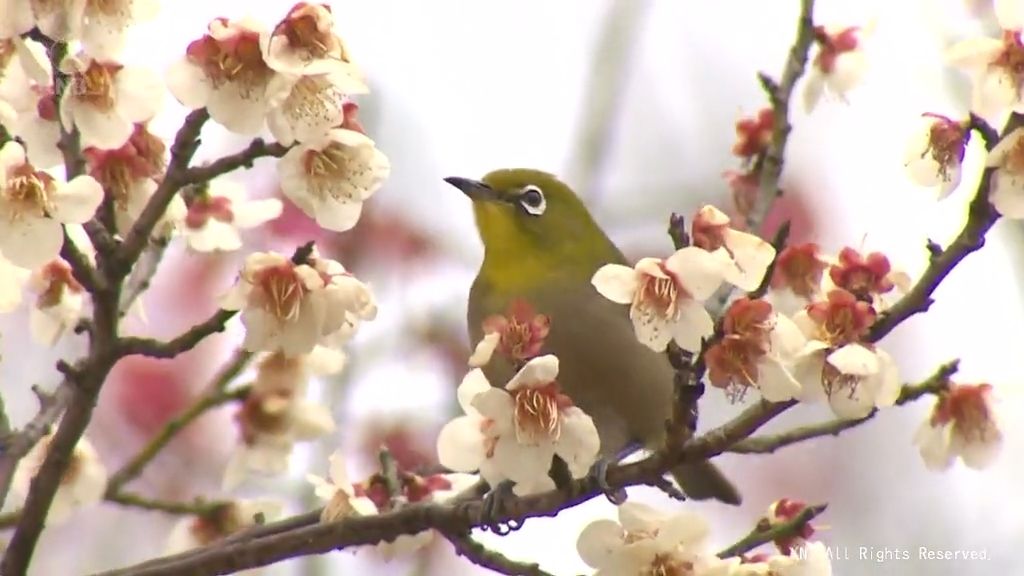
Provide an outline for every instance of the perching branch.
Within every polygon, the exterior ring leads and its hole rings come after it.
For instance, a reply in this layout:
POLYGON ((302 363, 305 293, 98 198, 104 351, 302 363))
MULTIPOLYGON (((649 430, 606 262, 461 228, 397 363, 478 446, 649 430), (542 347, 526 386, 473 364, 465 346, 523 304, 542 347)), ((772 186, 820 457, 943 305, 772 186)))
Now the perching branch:
POLYGON ((219 309, 206 320, 192 327, 180 335, 168 341, 160 341, 151 338, 131 337, 123 337, 120 342, 120 351, 122 355, 128 355, 137 354, 157 358, 172 358, 195 347, 206 337, 224 330, 226 322, 236 315, 238 311, 219 309))
POLYGON ((779 185, 787 140, 792 128, 789 118, 790 102, 797 81, 803 76, 807 63, 810 49, 814 40, 813 8, 815 0, 801 0, 796 37, 789 52, 781 79, 777 84, 764 74, 761 75, 761 81, 767 92, 774 115, 772 138, 764 156, 760 169, 759 191, 750 210, 746 215, 747 228, 753 233, 757 233, 773 203, 782 194, 779 185))
MULTIPOLYGON (((988 200, 994 168, 986 168, 968 209, 968 217, 960 232, 947 248, 941 249, 936 243, 929 243, 931 255, 928 266, 912 288, 893 306, 881 314, 878 320, 872 327, 868 338, 869 342, 876 342, 885 336, 901 323, 912 316, 928 310, 933 302, 932 294, 949 273, 968 255, 980 249, 984 244, 986 234, 1000 216, 988 200)), ((986 149, 991 150, 999 142, 993 138, 992 129, 979 118, 972 116, 973 127, 985 140, 986 149)), ((1024 115, 1012 113, 1002 132, 1002 138, 1020 127, 1024 127, 1024 115)))
MULTIPOLYGON (((779 434, 748 438, 733 445, 728 451, 733 453, 762 454, 772 453, 781 448, 814 438, 829 436, 837 436, 842 432, 860 425, 875 417, 878 411, 877 409, 860 419, 837 419, 821 423, 798 427, 779 434)), ((954 361, 943 365, 929 378, 916 385, 905 385, 895 404, 902 405, 926 395, 937 395, 948 388, 950 379, 957 370, 958 362, 954 361)))
POLYGON ((496 573, 511 576, 554 576, 550 573, 543 570, 535 563, 525 563, 514 561, 499 553, 489 549, 475 540, 467 533, 450 533, 442 532, 443 536, 451 543, 457 555, 462 556, 474 564, 488 569, 496 573))
POLYGON ((206 165, 189 168, 183 176, 180 186, 200 184, 211 180, 219 176, 243 167, 251 168, 255 160, 264 157, 273 157, 280 158, 286 154, 290 147, 275 142, 267 143, 261 138, 254 138, 246 148, 236 153, 222 157, 206 165))
POLYGON ((727 558, 744 554, 766 543, 793 536, 797 534, 812 520, 824 512, 827 507, 826 503, 813 506, 807 506, 791 519, 772 526, 759 526, 737 542, 718 553, 719 558, 727 558))

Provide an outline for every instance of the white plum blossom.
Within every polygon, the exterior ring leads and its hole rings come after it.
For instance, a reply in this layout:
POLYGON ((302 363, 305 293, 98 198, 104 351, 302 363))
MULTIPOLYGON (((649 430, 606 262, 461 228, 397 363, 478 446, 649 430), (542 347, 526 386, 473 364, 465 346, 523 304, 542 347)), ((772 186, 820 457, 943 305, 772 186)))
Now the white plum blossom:
POLYGON ((136 123, 149 121, 159 111, 163 100, 163 87, 158 76, 150 69, 126 66, 116 62, 99 60, 83 55, 78 57, 68 56, 61 64, 62 70, 70 76, 70 84, 63 94, 60 107, 61 120, 66 130, 77 127, 81 135, 81 146, 105 149, 115 149, 124 145, 132 135, 136 123))
POLYGON ((994 0, 995 14, 1002 32, 1001 38, 975 37, 958 42, 947 50, 946 58, 950 64, 964 69, 972 75, 973 84, 971 109, 985 118, 995 118, 1010 111, 1019 112, 1024 111, 1021 89, 1024 82, 1021 72, 1020 62, 1024 55, 1024 42, 1021 37, 1021 31, 1024 26, 1024 9, 1018 0, 994 0))
POLYGON ((732 400, 741 400, 749 387, 756 387, 764 399, 773 402, 784 401, 798 397, 801 393, 801 387, 792 372, 806 341, 801 331, 791 319, 774 311, 767 301, 742 298, 733 302, 725 313, 723 321, 723 338, 708 348, 705 356, 709 379, 712 384, 725 390, 732 400))
MULTIPOLYGON (((46 519, 47 525, 55 525, 66 521, 77 509, 97 504, 102 500, 107 481, 107 472, 96 451, 84 436, 77 443, 70 456, 70 461, 61 479, 46 519)), ((14 499, 22 501, 27 497, 31 483, 45 460, 53 437, 52 433, 43 437, 18 464, 11 482, 11 491, 14 499)))
POLYGON ((102 200, 103 190, 96 180, 86 175, 79 176, 66 183, 58 182, 46 172, 36 170, 26 159, 24 147, 11 140, 0 149, 0 219, 4 224, 0 228, 0 250, 11 263, 21 267, 33 269, 55 259, 60 252, 64 241, 62 224, 82 224, 91 218, 102 200))
MULTIPOLYGON (((239 531, 258 525, 258 518, 262 517, 262 522, 271 522, 280 518, 284 508, 282 502, 266 499, 238 500, 221 505, 203 516, 187 516, 178 521, 170 531, 165 546, 164 553, 168 555, 176 554, 213 544, 239 531)), ((253 575, 259 573, 255 569, 234 573, 239 576, 244 574, 253 575)))
POLYGON ((936 189, 939 199, 945 199, 960 185, 962 166, 969 134, 965 124, 937 114, 923 114, 907 145, 904 156, 904 165, 909 178, 919 186, 936 189))
POLYGON ((816 26, 814 31, 818 52, 810 64, 803 95, 805 109, 812 112, 826 92, 844 100, 847 94, 860 84, 867 70, 868 62, 863 46, 864 38, 870 34, 870 27, 848 26, 816 26))
POLYGON ((372 500, 364 494, 357 495, 355 487, 349 478, 345 459, 340 451, 335 451, 329 458, 328 477, 324 478, 313 474, 307 474, 306 479, 314 488, 315 495, 325 503, 320 518, 323 523, 333 522, 352 515, 371 515, 379 513, 377 507, 372 500))
POLYGON ((1020 219, 1024 217, 1024 128, 1017 128, 1001 140, 992 150, 987 158, 986 165, 995 169, 990 185, 989 200, 999 213, 1008 218, 1020 219))
POLYGON ((929 417, 915 434, 914 440, 927 467, 933 470, 948 470, 958 457, 971 469, 981 469, 990 465, 999 453, 1003 442, 1003 436, 993 403, 992 388, 990 384, 968 385, 953 385, 942 393, 929 417))
POLYGON ((584 562, 597 570, 594 576, 635 576, 684 574, 688 576, 729 576, 735 566, 734 562, 720 560, 708 549, 707 540, 709 529, 704 519, 693 512, 683 511, 672 514, 664 513, 646 504, 630 501, 618 506, 618 522, 607 519, 596 520, 584 528, 577 540, 577 551, 584 562))
POLYGON ((33 12, 32 5, 30 0, 0 0, 0 12, 3 16, 0 19, 0 41, 17 37, 29 31, 35 24, 35 18, 33 12))
POLYGON ((684 350, 699 352, 701 341, 713 333, 713 321, 702 303, 721 286, 724 275, 722 260, 703 249, 692 246, 681 249, 667 259, 643 258, 632 268, 619 264, 608 264, 599 269, 592 278, 592 283, 599 293, 613 302, 631 305, 630 314, 639 341, 656 351, 663 351, 672 339, 684 350))
POLYGON ((228 463, 224 477, 224 486, 229 489, 239 485, 251 473, 267 475, 280 474, 286 470, 295 443, 316 439, 334 431, 335 423, 327 407, 304 399, 310 371, 304 357, 290 358, 276 352, 264 358, 259 364, 257 377, 235 418, 240 431, 241 441, 228 463))
MULTIPOLYGON (((339 273, 340 279, 320 272, 308 263, 296 264, 286 257, 275 253, 254 253, 249 255, 234 287, 222 297, 221 306, 227 310, 242 310, 241 317, 247 331, 242 345, 249 351, 280 351, 289 356, 308 354, 319 344, 326 343, 326 338, 343 329, 351 311, 354 315, 358 311, 344 306, 362 306, 364 296, 361 291, 366 287, 347 280, 350 276, 346 273, 339 273), (351 293, 359 289, 360 294, 351 293)), ((343 270, 339 263, 331 268, 343 270)))
POLYGON ((292 148, 277 165, 283 193, 322 227, 334 231, 346 231, 355 225, 361 214, 363 202, 378 190, 390 174, 390 165, 386 156, 376 148, 375 142, 362 133, 346 129, 332 129, 324 135, 292 148))
POLYGON ((21 139, 26 144, 29 160, 37 167, 43 169, 51 168, 63 162, 63 158, 57 147, 60 132, 60 128, 52 82, 51 66, 44 47, 36 41, 15 38, 0 41, 0 121, 12 135, 21 139))
POLYGON ((493 487, 505 479, 514 482, 514 493, 521 495, 539 492, 555 487, 548 473, 554 455, 558 455, 567 465, 573 477, 580 478, 586 475, 598 456, 600 444, 593 420, 561 393, 557 385, 558 359, 550 354, 532 359, 502 388, 492 387, 479 368, 468 373, 456 393, 465 414, 449 422, 441 431, 437 441, 439 462, 451 470, 463 472, 479 471, 481 476, 493 487))
POLYGON ((334 30, 334 19, 330 5, 304 2, 298 2, 274 29, 265 33, 261 38, 261 45, 267 64, 276 71, 296 76, 329 74, 342 75, 345 79, 337 86, 347 93, 361 93, 367 91, 361 72, 352 62, 344 43, 334 30))
POLYGON ((0 313, 7 313, 17 308, 22 303, 22 290, 31 273, 29 270, 15 266, 0 253, 0 313))
POLYGON ((322 137, 332 129, 342 125, 346 116, 346 104, 350 95, 367 92, 364 90, 358 91, 344 85, 347 77, 336 73, 314 75, 294 76, 279 74, 271 83, 270 92, 275 95, 268 103, 269 108, 267 122, 272 135, 283 145, 290 145, 297 141, 302 142, 322 137))
POLYGON ((36 301, 30 312, 30 332, 36 341, 47 346, 54 346, 63 335, 74 328, 80 319, 85 299, 85 292, 82 286, 74 279, 70 265, 59 258, 32 272, 29 282, 29 289, 36 294, 36 301))
POLYGON ((755 235, 730 228, 731 218, 714 206, 706 205, 697 214, 693 221, 691 238, 694 246, 707 250, 722 260, 722 269, 725 281, 747 292, 755 290, 762 282, 769 266, 775 257, 776 251, 770 243, 755 235))
POLYGON ((232 20, 217 17, 209 25, 207 34, 189 44, 184 58, 169 69, 167 79, 168 87, 176 99, 189 109, 206 107, 212 119, 232 132, 244 135, 255 135, 263 127, 269 101, 279 96, 269 91, 276 73, 267 65, 260 48, 260 36, 266 33, 263 24, 251 19, 232 20))
POLYGON ((223 179, 217 179, 209 183, 206 188, 196 194, 188 207, 184 220, 183 232, 189 247, 197 252, 232 251, 240 249, 243 244, 238 230, 254 228, 278 217, 282 211, 282 202, 277 198, 267 199, 249 200, 243 185, 223 179))
MULTIPOLYGON (((126 30, 134 24, 153 19, 158 11, 159 5, 157 0, 67 0, 58 2, 42 0, 13 0, 10 5, 17 6, 16 15, 20 25, 11 28, 23 28, 26 8, 33 24, 45 35, 59 41, 80 40, 85 52, 98 58, 108 59, 116 57, 124 48, 126 30)), ((5 31, 0 27, 0 34, 5 31)))

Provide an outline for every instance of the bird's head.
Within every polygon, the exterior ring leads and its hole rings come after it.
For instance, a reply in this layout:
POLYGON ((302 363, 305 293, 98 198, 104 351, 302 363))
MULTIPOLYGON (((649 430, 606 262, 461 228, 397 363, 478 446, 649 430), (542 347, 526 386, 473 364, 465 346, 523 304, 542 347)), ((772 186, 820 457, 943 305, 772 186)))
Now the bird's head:
POLYGON ((501 169, 489 173, 479 180, 451 176, 444 180, 459 189, 472 200, 478 229, 486 250, 486 259, 496 265, 519 269, 531 265, 551 268, 579 265, 588 269, 594 264, 612 261, 618 255, 618 251, 596 223, 582 202, 569 186, 549 173, 530 169, 501 169))

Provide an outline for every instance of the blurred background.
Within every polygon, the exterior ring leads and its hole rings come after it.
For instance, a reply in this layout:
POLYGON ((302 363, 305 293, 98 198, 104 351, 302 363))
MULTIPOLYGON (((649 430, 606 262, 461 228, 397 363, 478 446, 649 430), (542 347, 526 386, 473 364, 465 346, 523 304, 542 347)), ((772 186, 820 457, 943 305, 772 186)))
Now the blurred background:
MULTIPOLYGON (((722 172, 739 167, 731 153, 736 119, 754 114, 766 104, 755 73, 779 74, 795 30, 798 0, 561 0, 355 0, 330 2, 354 58, 368 75, 372 93, 358 100, 365 130, 392 161, 392 175, 354 230, 340 235, 320 231, 290 204, 281 218, 249 235, 247 249, 289 250, 310 239, 372 286, 380 302, 379 317, 363 326, 349 349, 351 363, 340 379, 319 382, 313 392, 334 410, 339 432, 329 439, 299 448, 287 477, 247 483, 236 495, 280 497, 293 513, 314 507, 305 472, 325 473, 327 454, 341 446, 360 477, 373 466, 381 442, 412 466, 433 463, 435 433, 455 413, 454 390, 466 370, 465 303, 482 253, 466 198, 440 180, 449 175, 476 177, 498 167, 529 166, 556 172, 582 193, 600 223, 631 258, 666 255, 672 247, 665 230, 670 212, 691 213, 704 202, 731 208, 731 194, 722 172)), ((940 362, 961 358, 961 382, 991 381, 1002 399, 1006 442, 998 464, 980 474, 958 466, 943 475, 927 472, 910 440, 932 405, 929 400, 889 412, 837 438, 818 439, 765 456, 723 456, 718 459, 746 496, 743 508, 672 502, 657 492, 633 488, 630 496, 666 508, 690 506, 709 517, 715 546, 729 544, 750 530, 772 501, 784 497, 831 504, 817 535, 827 544, 850 551, 851 559, 834 562, 836 575, 1004 575, 1020 571, 1019 543, 1024 541, 1024 464, 1020 425, 1024 310, 1021 304, 1021 231, 1015 223, 1000 222, 983 250, 967 259, 938 290, 932 311, 899 327, 885 342, 908 382, 928 376, 940 362), (985 561, 917 561, 919 548, 987 550, 985 561), (912 560, 877 563, 857 558, 860 547, 912 550, 912 560)), ((926 263, 925 238, 945 244, 959 230, 983 160, 972 142, 961 189, 941 204, 905 180, 902 150, 914 120, 924 111, 965 115, 970 78, 943 65, 942 50, 957 39, 997 31, 987 0, 818 1, 816 22, 875 26, 867 46, 871 67, 863 85, 845 100, 827 99, 810 116, 797 106, 783 180, 786 193, 771 220, 793 219, 795 240, 816 240, 829 253, 846 245, 885 252, 895 265, 916 276, 926 263)), ((111 470, 118 467, 191 400, 241 340, 237 320, 229 332, 172 361, 126 358, 108 383, 88 435, 111 470)), ((176 517, 103 505, 45 533, 32 570, 39 575, 81 574, 159 556, 176 517)), ((206 416, 177 439, 132 487, 161 498, 219 497, 222 469, 236 440, 231 407, 206 416)), ((172 251, 144 300, 151 335, 172 336, 210 313, 236 273, 243 255, 211 256, 172 251)), ((135 29, 126 60, 164 70, 214 17, 251 15, 272 27, 290 8, 292 1, 165 1, 159 20, 135 29)), ((534 560, 556 575, 588 571, 575 552, 576 536, 587 522, 616 512, 600 498, 503 538, 481 535, 483 542, 516 559, 534 560)), ((25 311, 3 317, 1 387, 14 425, 24 423, 36 408, 28 385, 56 383, 53 360, 80 352, 84 343, 70 338, 48 351, 27 345, 25 311)), ((272 575, 378 574, 419 576, 487 573, 454 556, 447 542, 438 542, 415 556, 385 563, 370 549, 286 562, 263 571, 272 575)), ((278 196, 273 162, 263 161, 249 172, 231 175, 258 196, 278 196)), ((712 388, 702 403, 702 429, 720 423, 741 409, 712 388)), ((241 148, 246 142, 210 125, 199 157, 210 158, 241 148)), ((827 408, 797 407, 773 425, 773 429, 830 418, 827 408)), ((184 111, 169 97, 154 132, 170 137, 184 111)))

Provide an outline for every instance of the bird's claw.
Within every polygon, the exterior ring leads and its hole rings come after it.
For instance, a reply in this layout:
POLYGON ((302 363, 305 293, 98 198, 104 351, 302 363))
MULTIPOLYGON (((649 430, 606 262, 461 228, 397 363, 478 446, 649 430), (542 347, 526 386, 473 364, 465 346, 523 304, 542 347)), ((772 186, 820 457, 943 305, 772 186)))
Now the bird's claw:
POLYGON ((499 535, 506 535, 522 527, 522 521, 514 519, 500 521, 499 519, 507 509, 511 501, 516 498, 512 490, 514 485, 513 481, 505 480, 493 487, 484 497, 482 515, 482 528, 499 535))
POLYGON ((615 505, 620 505, 627 500, 627 494, 625 488, 612 488, 607 481, 607 471, 612 461, 604 457, 600 457, 593 465, 587 475, 593 479, 609 501, 615 505))

